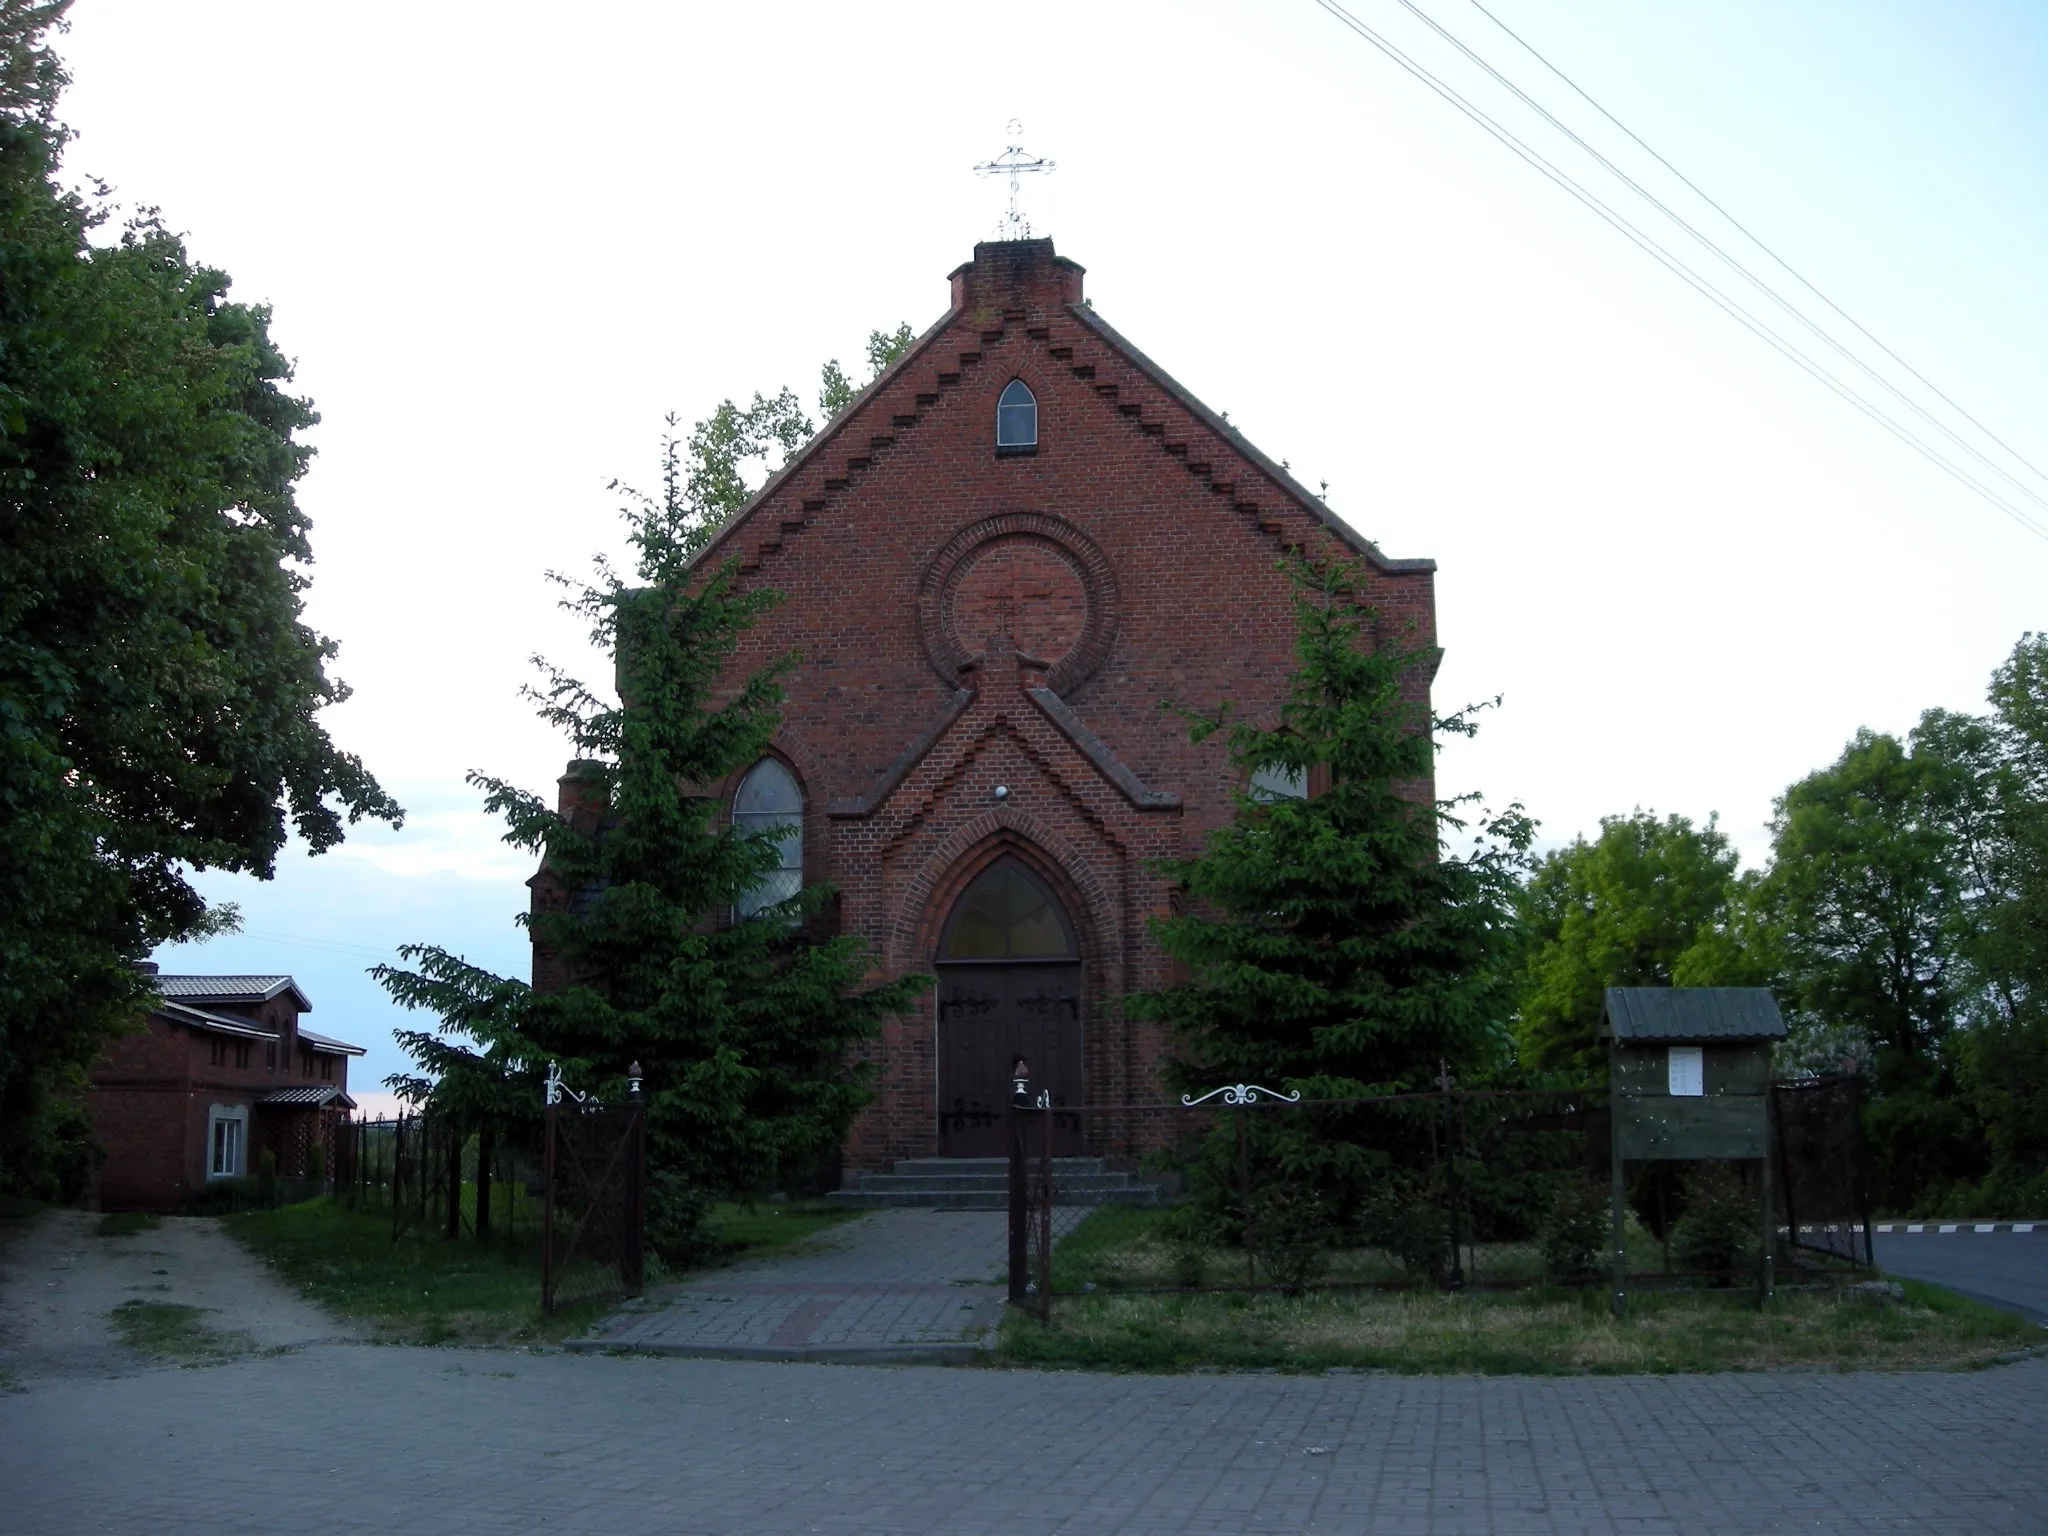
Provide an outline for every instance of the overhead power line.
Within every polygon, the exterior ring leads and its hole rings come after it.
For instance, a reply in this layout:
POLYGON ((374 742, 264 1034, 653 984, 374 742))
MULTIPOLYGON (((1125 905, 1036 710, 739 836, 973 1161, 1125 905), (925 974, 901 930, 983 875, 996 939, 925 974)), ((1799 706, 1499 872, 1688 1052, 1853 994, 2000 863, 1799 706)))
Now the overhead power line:
MULTIPOLYGON (((1324 10, 1447 101, 1756 336, 1844 400, 2028 531, 2048 541, 2048 523, 2043 523, 1948 458, 1813 359, 1525 141, 1334 0, 1316 0, 1324 10)), ((1532 101, 1459 43, 1460 49, 1532 106, 1532 101)), ((1768 287, 1723 252, 1716 252, 1755 285, 1769 292, 1768 287)), ((1569 135, 1613 171, 1614 167, 1575 134, 1569 135)), ((1712 244, 1667 209, 1662 210, 1704 243, 1712 244)), ((1553 116, 1537 107, 1545 119, 1569 134, 1553 116)), ((2034 502, 2044 500, 2020 486, 2022 494, 2034 502)), ((1629 180, 1640 195, 1651 196, 1629 180)), ((1429 22, 1442 36, 1450 35, 1429 22)), ((1399 0, 1413 10, 1410 0, 1399 0)))
POLYGON ((2048 481, 2048 473, 2033 463, 1847 312, 1723 206, 1511 28, 1478 0, 1469 0, 1477 10, 1683 184, 1824 305, 2015 460, 2044 481, 2048 481))

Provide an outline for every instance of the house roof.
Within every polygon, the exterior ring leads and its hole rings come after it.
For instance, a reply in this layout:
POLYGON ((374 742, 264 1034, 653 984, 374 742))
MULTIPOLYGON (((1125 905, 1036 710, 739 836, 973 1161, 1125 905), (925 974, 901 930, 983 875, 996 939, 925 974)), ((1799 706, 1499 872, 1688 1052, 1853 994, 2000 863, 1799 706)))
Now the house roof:
POLYGON ((280 1037, 276 1033, 250 1020, 214 1014, 198 1008, 165 1000, 153 1011, 175 1022, 206 1031, 245 1038, 275 1041, 280 1037))
POLYGON ((196 1002, 254 1003, 270 1000, 289 990, 300 1012, 312 1011, 312 1004, 290 975, 176 975, 158 974, 153 979, 160 994, 166 998, 196 1002))
POLYGON ((365 1048, 337 1040, 302 1028, 297 1031, 299 1041, 315 1050, 331 1053, 358 1056, 365 1055, 365 1048))
POLYGON ((1600 1036, 1621 1041, 1717 1043, 1751 1042, 1784 1038, 1788 1030, 1773 995, 1765 988, 1615 988, 1606 989, 1600 1036))
POLYGON ((357 1107, 355 1101, 340 1089, 330 1085, 320 1086, 304 1086, 275 1089, 260 1095, 255 1102, 260 1107, 314 1107, 331 1106, 352 1110, 357 1107))

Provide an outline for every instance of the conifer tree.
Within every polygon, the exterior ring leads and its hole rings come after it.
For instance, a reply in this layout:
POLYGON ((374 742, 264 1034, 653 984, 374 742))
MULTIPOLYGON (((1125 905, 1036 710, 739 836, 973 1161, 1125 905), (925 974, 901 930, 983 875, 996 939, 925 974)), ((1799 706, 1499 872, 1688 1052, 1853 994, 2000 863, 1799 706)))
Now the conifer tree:
MULTIPOLYGON (((1533 828, 1518 806, 1481 822, 1471 851, 1453 857, 1443 843, 1465 827, 1454 801, 1431 800, 1435 733, 1471 734, 1472 710, 1433 718, 1420 689, 1429 658, 1394 636, 1375 636, 1376 614, 1354 596, 1362 578, 1354 568, 1295 566, 1298 667, 1274 727, 1236 718, 1228 703, 1212 718, 1192 717, 1195 740, 1227 730, 1232 762, 1258 783, 1294 785, 1307 793, 1247 790, 1233 823, 1216 831, 1199 855, 1171 866, 1189 909, 1152 925, 1162 947, 1188 969, 1185 983, 1128 999, 1133 1014, 1168 1023, 1178 1047, 1173 1086, 1196 1092, 1243 1081, 1322 1100, 1429 1090, 1444 1067, 1462 1077, 1504 1062, 1514 892, 1533 828)), ((1268 1224, 1335 1232, 1362 1223, 1399 1228, 1425 1196, 1412 1179, 1415 1147, 1427 1154, 1427 1133, 1397 1116, 1331 1108, 1252 1115, 1268 1224)), ((1377 1235, 1434 1270, 1442 1242, 1384 1230, 1377 1235)), ((1233 1152, 1217 1146, 1207 1188, 1227 1207, 1233 1152)))
POLYGON ((633 498, 625 510, 636 567, 631 582, 604 562, 563 604, 589 621, 593 642, 617 661, 617 702, 543 662, 538 712, 570 738, 584 811, 566 813, 504 780, 472 774, 512 845, 534 852, 566 901, 527 919, 535 942, 558 959, 567 984, 548 993, 487 973, 436 947, 403 950, 413 970, 378 969, 378 977, 399 1002, 441 1014, 443 1032, 399 1037, 430 1078, 393 1079, 403 1093, 478 1115, 537 1111, 539 1076, 553 1060, 571 1084, 615 1097, 632 1062, 642 1064, 648 1107, 651 1242, 670 1259, 689 1256, 705 1204, 814 1167, 839 1146, 854 1114, 867 1101, 866 1070, 849 1059, 886 1016, 908 1006, 929 978, 914 976, 863 988, 867 959, 857 938, 819 938, 815 923, 831 892, 815 885, 745 921, 733 911, 778 863, 777 835, 722 826, 710 790, 763 755, 776 724, 780 677, 794 657, 731 684, 726 670, 746 629, 778 594, 735 591, 732 566, 706 573, 689 565, 711 526, 692 510, 673 436, 666 442, 662 495, 633 498))

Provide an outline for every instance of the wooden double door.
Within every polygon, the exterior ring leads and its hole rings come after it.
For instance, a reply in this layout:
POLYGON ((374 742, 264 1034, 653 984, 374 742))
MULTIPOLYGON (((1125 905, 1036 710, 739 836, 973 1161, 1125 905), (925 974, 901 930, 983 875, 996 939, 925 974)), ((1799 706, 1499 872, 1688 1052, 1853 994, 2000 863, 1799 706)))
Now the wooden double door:
MULTIPOLYGON (((1009 1148, 1007 1117, 1013 1087, 1012 1066, 1021 1056, 1028 1064, 1032 1092, 1049 1091, 1054 1106, 1084 1103, 1082 1064, 1081 972, 1077 964, 1012 963, 988 965, 942 964, 939 969, 937 1007, 939 1150, 942 1156, 1004 1156, 1009 1148)), ((1079 1130, 1072 1117, 1055 1116, 1055 1155, 1079 1152, 1079 1130)))

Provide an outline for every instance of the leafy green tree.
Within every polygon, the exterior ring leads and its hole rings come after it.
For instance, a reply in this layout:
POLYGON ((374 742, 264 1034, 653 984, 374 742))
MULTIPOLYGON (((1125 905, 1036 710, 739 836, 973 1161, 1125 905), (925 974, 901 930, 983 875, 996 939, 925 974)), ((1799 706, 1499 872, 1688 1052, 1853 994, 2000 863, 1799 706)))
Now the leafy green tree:
MULTIPOLYGON (((1504 1060, 1513 893, 1533 828, 1517 806, 1482 823, 1468 853, 1451 855, 1443 843, 1462 828, 1455 803, 1416 796, 1433 778, 1434 732, 1470 733, 1471 711, 1433 718, 1416 683, 1424 658, 1397 643, 1372 641, 1373 612, 1354 598, 1358 573, 1343 566, 1296 570, 1297 667, 1276 727, 1232 719, 1230 705, 1192 725, 1196 741, 1225 729, 1234 765, 1265 782, 1304 785, 1312 794, 1245 793, 1234 822, 1213 833, 1199 855, 1167 867, 1186 895, 1187 910, 1152 923, 1159 944, 1188 971, 1185 983, 1126 999, 1131 1014, 1168 1023, 1176 1043, 1175 1086, 1199 1090, 1245 1081, 1325 1099, 1427 1089, 1446 1065, 1455 1073, 1482 1072, 1504 1060)), ((1256 1118, 1256 1160, 1269 1241, 1291 1250, 1307 1235, 1369 1221, 1420 1265, 1435 1269, 1445 1248, 1432 1229, 1428 1198, 1400 1157, 1429 1142, 1404 1122, 1319 1110, 1256 1118)), ((1220 1143, 1203 1187, 1228 1204, 1230 1149, 1220 1143)))
POLYGON ((550 992, 490 974, 430 945, 402 951, 412 970, 381 967, 374 973, 399 1002, 440 1014, 441 1033, 400 1036, 430 1077, 393 1080, 410 1097, 434 1097, 458 1113, 533 1112, 545 1063, 556 1060, 570 1083, 614 1094, 636 1060, 647 1079, 652 1237, 668 1258, 694 1252, 704 1205, 813 1168, 837 1149, 868 1093, 868 1069, 852 1058, 886 1016, 907 1009, 929 977, 864 986, 869 961, 859 940, 816 931, 830 889, 815 885, 753 920, 734 920, 733 911, 778 863, 777 835, 721 825, 717 802, 704 791, 761 757, 776 726, 781 676, 794 657, 734 684, 727 669, 748 626, 778 595, 734 590, 731 565, 706 576, 688 565, 713 528, 695 508, 676 440, 668 439, 661 496, 636 498, 625 509, 635 565, 631 580, 605 565, 566 602, 617 663, 617 702, 551 667, 534 694, 543 717, 570 738, 583 808, 568 813, 495 777, 471 775, 507 826, 506 841, 541 856, 545 881, 566 898, 528 919, 535 943, 558 960, 568 984, 550 992))
POLYGON ((1791 785, 1778 802, 1773 822, 1773 864, 1759 892, 1782 939, 1786 993, 1802 1026, 1840 1026, 1863 1036, 1874 1063, 1874 1093, 1865 1115, 1875 1198, 1883 1209, 1902 1209, 1940 1198, 1940 1190, 1982 1174, 1986 1156, 1982 1134, 1957 1092, 1955 1034, 1989 995, 1973 958, 1979 925, 1996 897, 1984 881, 1999 772, 1981 722, 1932 710, 1907 740, 1860 730, 1835 763, 1791 785))
POLYGON ((56 163, 67 136, 53 114, 65 76, 47 41, 65 6, 0 0, 0 1178, 48 1187, 55 1174, 44 1153, 54 1121, 82 1122, 59 1105, 113 1032, 128 1025, 149 990, 133 964, 158 943, 205 934, 230 915, 210 913, 186 876, 207 867, 269 876, 290 832, 319 853, 364 815, 397 822, 401 813, 354 756, 336 749, 317 716, 347 691, 326 673, 336 647, 302 622, 310 543, 293 491, 312 454, 296 435, 317 419, 307 402, 286 392, 292 368, 269 338, 267 309, 227 301, 228 276, 191 260, 180 241, 150 215, 95 243, 103 208, 58 184, 56 163))
POLYGON ((1543 857, 1517 898, 1523 933, 1516 1032, 1520 1058, 1528 1067, 1597 1082, 1606 1070, 1598 1030, 1605 989, 1611 986, 1742 985, 1759 983, 1769 963, 1743 905, 1737 855, 1711 815, 1703 827, 1678 814, 1663 818, 1639 809, 1628 816, 1603 817, 1597 840, 1580 839, 1543 857))
MULTIPOLYGON (((794 392, 786 386, 773 396, 756 395, 744 407, 728 397, 708 417, 694 424, 685 446, 681 503, 697 520, 714 523, 737 512, 766 476, 787 462, 817 431, 794 392)), ((849 405, 859 391, 834 358, 822 365, 819 406, 828 420, 849 405)), ((871 382, 915 340, 906 322, 892 332, 872 331, 867 346, 871 382)))

